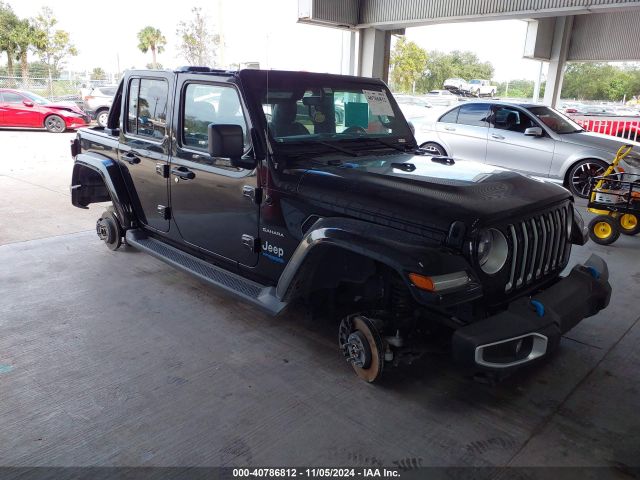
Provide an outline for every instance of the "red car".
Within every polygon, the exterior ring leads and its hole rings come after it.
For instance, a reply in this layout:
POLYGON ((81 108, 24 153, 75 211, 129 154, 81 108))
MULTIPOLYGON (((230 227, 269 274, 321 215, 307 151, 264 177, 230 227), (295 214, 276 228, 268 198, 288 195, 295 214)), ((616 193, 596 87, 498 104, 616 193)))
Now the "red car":
POLYGON ((27 91, 8 89, 0 89, 0 127, 13 127, 46 128, 49 132, 59 133, 69 129, 76 129, 88 125, 91 119, 85 112, 73 103, 54 103, 42 97, 27 91))

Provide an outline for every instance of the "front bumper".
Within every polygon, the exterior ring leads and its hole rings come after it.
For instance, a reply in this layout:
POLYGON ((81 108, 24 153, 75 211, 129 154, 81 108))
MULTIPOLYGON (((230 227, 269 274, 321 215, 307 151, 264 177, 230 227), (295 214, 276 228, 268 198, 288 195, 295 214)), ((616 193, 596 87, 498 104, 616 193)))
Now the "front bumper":
POLYGON ((609 304, 611 289, 607 264, 602 258, 592 255, 584 265, 576 265, 567 277, 563 278, 545 290, 529 298, 523 297, 512 303, 508 309, 496 315, 461 328, 454 333, 452 340, 453 359, 460 365, 479 371, 497 371, 504 372, 532 362, 546 356, 558 346, 562 334, 570 330, 583 319, 595 315, 609 304))

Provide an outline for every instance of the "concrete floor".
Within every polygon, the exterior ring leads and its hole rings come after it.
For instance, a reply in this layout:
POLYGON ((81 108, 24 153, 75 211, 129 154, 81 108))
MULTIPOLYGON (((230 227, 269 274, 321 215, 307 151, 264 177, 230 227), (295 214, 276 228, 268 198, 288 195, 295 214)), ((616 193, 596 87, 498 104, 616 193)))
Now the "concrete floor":
POLYGON ((112 253, 97 238, 93 230, 101 206, 85 211, 71 207, 67 188, 72 164, 68 144, 74 134, 0 130, 0 435, 0 466, 481 466, 609 466, 623 478, 640 465, 640 305, 640 237, 622 238, 613 246, 574 248, 572 264, 595 252, 608 259, 614 293, 611 306, 600 315, 586 320, 567 335, 554 359, 492 387, 467 380, 445 356, 429 356, 388 376, 382 386, 370 386, 357 379, 337 352, 335 325, 314 322, 301 307, 273 319, 143 254, 126 248, 112 253))

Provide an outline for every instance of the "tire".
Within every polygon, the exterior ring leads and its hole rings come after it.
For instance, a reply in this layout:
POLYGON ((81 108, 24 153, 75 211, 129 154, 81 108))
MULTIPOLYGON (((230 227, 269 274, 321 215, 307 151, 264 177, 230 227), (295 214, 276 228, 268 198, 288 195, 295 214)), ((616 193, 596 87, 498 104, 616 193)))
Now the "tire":
POLYGON ((494 91, 493 89, 490 94, 492 98, 495 97, 496 93, 495 89, 494 91))
POLYGON ((445 150, 442 146, 435 142, 426 142, 422 144, 421 143, 420 148, 421 148, 428 151, 430 153, 434 155, 441 156, 447 156, 447 154, 445 150))
POLYGON ((618 227, 618 222, 614 219, 605 215, 600 215, 592 219, 589 225, 589 237, 596 243, 602 245, 609 245, 615 242, 620 237, 620 231, 618 227))
POLYGON ((618 226, 621 234, 632 236, 640 233, 640 218, 633 214, 621 214, 618 218, 618 226))
POLYGON ((103 109, 104 110, 99 110, 96 114, 96 119, 98 126, 105 128, 107 126, 107 122, 109 113, 109 110, 103 109))
POLYGON ((63 133, 66 129, 66 125, 64 120, 60 116, 56 115, 50 115, 45 118, 44 122, 44 126, 46 130, 52 133, 63 133))
POLYGON ((589 193, 590 183, 590 178, 602 175, 608 166, 606 163, 600 160, 590 159, 586 159, 578 162, 569 169, 566 181, 567 187, 572 194, 580 198, 587 198, 589 193))

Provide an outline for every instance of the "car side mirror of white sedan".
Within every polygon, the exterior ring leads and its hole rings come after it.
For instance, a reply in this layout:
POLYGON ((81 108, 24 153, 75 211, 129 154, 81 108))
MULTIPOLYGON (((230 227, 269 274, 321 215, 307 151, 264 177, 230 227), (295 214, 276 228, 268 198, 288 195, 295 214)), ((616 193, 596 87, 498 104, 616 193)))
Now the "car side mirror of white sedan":
POLYGON ((527 136, 535 136, 539 137, 543 136, 543 132, 541 127, 529 127, 524 131, 524 135, 527 136))

